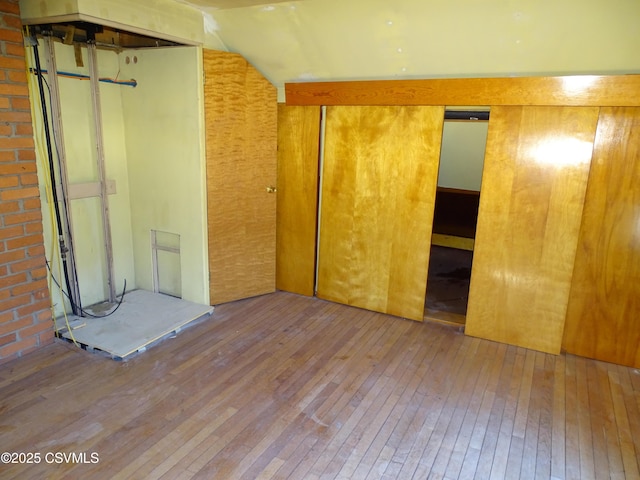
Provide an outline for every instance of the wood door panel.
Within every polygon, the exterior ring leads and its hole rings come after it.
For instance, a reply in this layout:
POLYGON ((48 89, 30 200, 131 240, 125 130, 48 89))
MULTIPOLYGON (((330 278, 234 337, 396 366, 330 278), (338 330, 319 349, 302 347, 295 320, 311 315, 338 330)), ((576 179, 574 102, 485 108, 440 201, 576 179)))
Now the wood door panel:
POLYGON ((318 276, 318 296, 333 301, 417 320, 423 320, 430 243, 444 111, 444 107, 328 107, 327 113, 321 213, 318 276))
POLYGON ((206 130, 208 233, 210 285, 210 301, 212 305, 275 291, 276 195, 267 191, 267 187, 276 187, 277 131, 277 97, 275 88, 239 55, 204 49, 203 57, 205 80, 204 99, 206 130))
POLYGON ((277 221, 276 284, 277 289, 309 296, 314 296, 315 280, 318 198, 319 152, 321 114, 320 107, 292 107, 278 105, 278 168, 277 221))
POLYGON ((465 333, 470 335, 551 353, 559 353, 560 349, 584 199, 599 109, 595 107, 492 107, 485 159, 465 333))
POLYGON ((570 353, 624 365, 640 368, 640 226, 640 108, 603 108, 600 116, 586 198, 565 329, 563 347, 570 353))

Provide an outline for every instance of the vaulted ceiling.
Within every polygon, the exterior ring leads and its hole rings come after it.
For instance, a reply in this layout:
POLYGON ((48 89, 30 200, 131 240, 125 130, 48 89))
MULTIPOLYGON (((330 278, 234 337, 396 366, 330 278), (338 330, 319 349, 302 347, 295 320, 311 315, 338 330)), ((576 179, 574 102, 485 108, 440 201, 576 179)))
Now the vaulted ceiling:
POLYGON ((563 0, 343 0, 263 1, 259 0, 176 0, 203 11, 206 34, 206 46, 241 53, 279 88, 286 82, 317 80, 375 79, 574 74, 640 73, 640 29, 636 26, 640 13, 640 3, 636 0, 563 0))

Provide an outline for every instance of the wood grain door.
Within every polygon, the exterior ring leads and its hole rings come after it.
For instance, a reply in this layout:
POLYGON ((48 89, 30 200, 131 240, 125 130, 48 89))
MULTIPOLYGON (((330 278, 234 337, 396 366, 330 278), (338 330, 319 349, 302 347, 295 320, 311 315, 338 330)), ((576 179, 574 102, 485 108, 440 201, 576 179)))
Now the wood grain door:
POLYGON ((423 319, 430 244, 444 112, 444 107, 345 107, 327 107, 320 221, 320 235, 318 265, 318 296, 325 299, 417 320, 423 319))
POLYGON ((570 353, 633 367, 640 369, 640 108, 602 108, 600 116, 585 203, 564 335, 564 348, 570 353))
POLYGON ((314 296, 315 284, 318 196, 320 127, 321 119, 321 111, 319 106, 294 106, 278 105, 278 178, 277 213, 276 285, 277 289, 309 296, 314 296))
POLYGON ((212 305, 275 291, 276 198, 277 118, 277 97, 275 88, 239 55, 223 52, 203 50, 203 62, 205 78, 204 99, 206 130, 208 234, 210 285, 210 301, 212 305))
POLYGON ((492 107, 485 158, 465 333, 470 335, 555 354, 560 352, 563 331, 585 194, 599 109, 595 107, 492 107))

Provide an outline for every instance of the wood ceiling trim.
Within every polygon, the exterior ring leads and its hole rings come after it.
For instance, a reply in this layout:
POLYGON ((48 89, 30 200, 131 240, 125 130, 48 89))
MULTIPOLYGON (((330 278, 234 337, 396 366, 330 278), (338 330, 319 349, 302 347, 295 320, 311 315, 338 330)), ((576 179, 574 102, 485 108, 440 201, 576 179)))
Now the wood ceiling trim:
POLYGON ((608 76, 572 76, 440 79, 408 80, 390 80, 290 83, 285 83, 286 105, 406 105, 526 105, 549 106, 640 106, 640 75, 612 75, 608 76))

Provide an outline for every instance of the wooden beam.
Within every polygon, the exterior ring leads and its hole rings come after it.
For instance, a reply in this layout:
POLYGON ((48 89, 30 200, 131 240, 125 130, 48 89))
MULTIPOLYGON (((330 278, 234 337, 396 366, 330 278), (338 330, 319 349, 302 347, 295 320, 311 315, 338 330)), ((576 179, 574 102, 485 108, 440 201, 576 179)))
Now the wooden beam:
POLYGON ((107 186, 104 140, 104 133, 102 123, 102 113, 99 84, 99 74, 97 60, 97 48, 95 43, 87 43, 87 54, 89 66, 90 86, 93 109, 95 135, 94 140, 96 147, 96 156, 98 175, 98 182, 100 186, 100 202, 103 232, 103 237, 105 248, 106 277, 109 294, 108 300, 113 304, 116 300, 116 293, 114 280, 115 274, 114 267, 112 235, 107 186))
POLYGON ((640 75, 615 75, 609 76, 510 77, 506 78, 478 78, 399 80, 292 83, 285 83, 286 105, 412 105, 483 106, 506 105, 569 106, 640 106, 640 75))
MULTIPOLYGON (((81 199, 83 198, 98 197, 101 193, 101 186, 99 182, 84 182, 82 183, 69 184, 67 190, 67 195, 69 200, 81 199)), ((111 179, 106 179, 106 191, 108 195, 113 195, 117 193, 116 184, 115 180, 111 179)), ((58 196, 62 198, 63 193, 60 185, 56 186, 58 196)))

